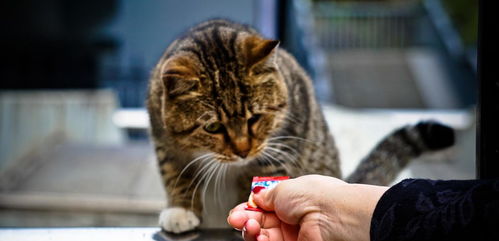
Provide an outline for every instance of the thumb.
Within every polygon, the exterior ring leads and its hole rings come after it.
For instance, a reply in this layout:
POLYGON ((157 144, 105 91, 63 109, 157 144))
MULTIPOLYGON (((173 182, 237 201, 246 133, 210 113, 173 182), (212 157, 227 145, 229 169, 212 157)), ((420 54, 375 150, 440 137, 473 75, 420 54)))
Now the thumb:
POLYGON ((260 189, 255 191, 253 195, 253 199, 256 205, 261 208, 267 211, 275 211, 274 205, 275 193, 276 188, 272 188, 274 189, 260 189))
POLYGON ((253 200, 257 206, 266 211, 275 211, 274 206, 275 188, 271 188, 273 189, 265 189, 255 190, 257 191, 253 193, 253 200))

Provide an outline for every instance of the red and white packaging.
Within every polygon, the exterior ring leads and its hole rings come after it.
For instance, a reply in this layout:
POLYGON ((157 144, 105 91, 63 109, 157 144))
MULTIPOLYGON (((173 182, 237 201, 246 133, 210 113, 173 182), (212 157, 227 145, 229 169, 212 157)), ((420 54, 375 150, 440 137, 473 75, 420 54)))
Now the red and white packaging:
POLYGON ((275 187, 276 185, 282 181, 290 179, 289 178, 289 176, 266 177, 261 177, 255 176, 257 177, 253 177, 251 188, 251 192, 247 203, 246 210, 257 211, 263 212, 264 210, 258 207, 253 200, 253 194, 256 192, 254 191, 258 192, 262 189, 271 189, 275 187))

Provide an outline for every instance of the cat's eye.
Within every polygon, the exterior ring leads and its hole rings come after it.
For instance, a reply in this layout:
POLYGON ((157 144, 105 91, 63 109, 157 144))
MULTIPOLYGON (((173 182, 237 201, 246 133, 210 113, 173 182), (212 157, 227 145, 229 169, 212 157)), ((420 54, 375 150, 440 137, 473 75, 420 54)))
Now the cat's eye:
POLYGON ((248 125, 250 126, 257 122, 261 117, 261 115, 260 114, 256 114, 254 115, 250 118, 248 120, 248 125))
POLYGON ((224 130, 223 129, 224 127, 222 123, 218 122, 215 122, 208 124, 204 126, 204 130, 210 133, 219 133, 224 130))

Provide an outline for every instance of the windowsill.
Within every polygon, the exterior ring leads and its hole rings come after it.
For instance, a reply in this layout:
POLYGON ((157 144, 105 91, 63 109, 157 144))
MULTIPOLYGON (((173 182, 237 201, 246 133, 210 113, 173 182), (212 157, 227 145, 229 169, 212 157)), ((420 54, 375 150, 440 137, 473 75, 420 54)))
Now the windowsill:
POLYGON ((0 240, 35 241, 65 241, 69 240, 74 241, 83 240, 87 241, 92 240, 120 241, 124 240, 129 241, 167 241, 180 240, 184 241, 197 240, 242 240, 239 232, 229 229, 209 229, 191 232, 181 235, 170 235, 162 233, 159 228, 145 227, 131 227, 127 228, 0 228, 0 240))

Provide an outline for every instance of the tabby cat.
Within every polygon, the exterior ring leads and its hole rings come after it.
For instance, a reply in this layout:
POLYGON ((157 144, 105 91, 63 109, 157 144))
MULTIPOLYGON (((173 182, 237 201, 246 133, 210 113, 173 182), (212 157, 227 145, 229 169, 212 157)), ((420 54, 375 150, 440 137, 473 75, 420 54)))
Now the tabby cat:
MULTIPOLYGON (((247 199, 252 176, 267 176, 286 175, 294 177, 306 174, 321 174, 342 178, 337 149, 315 97, 311 80, 290 54, 279 48, 279 41, 265 39, 250 27, 225 20, 216 19, 204 22, 194 27, 170 45, 153 71, 150 81, 147 104, 151 125, 151 132, 161 173, 168 196, 168 207, 160 215, 160 224, 165 231, 178 233, 194 229, 200 225, 203 213, 218 213, 222 224, 230 207, 247 199), (216 202, 226 205, 208 209, 206 205, 214 194, 216 202)), ((409 161, 426 151, 442 149, 453 144, 453 130, 435 122, 427 122, 398 129, 383 140, 361 163, 347 181, 377 184, 388 184, 409 161)), ((203 225, 210 225, 204 214, 203 225)))

